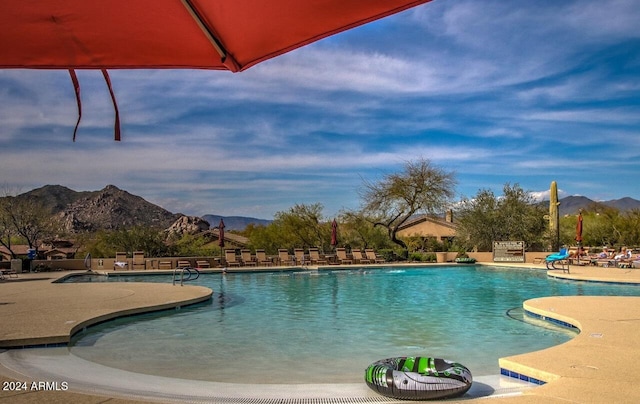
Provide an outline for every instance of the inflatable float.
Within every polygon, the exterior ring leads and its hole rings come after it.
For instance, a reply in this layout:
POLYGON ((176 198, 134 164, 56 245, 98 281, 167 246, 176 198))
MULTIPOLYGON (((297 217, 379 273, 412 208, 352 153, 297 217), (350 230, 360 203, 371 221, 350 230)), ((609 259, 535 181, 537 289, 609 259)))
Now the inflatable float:
POLYGON ((380 360, 370 365, 365 372, 365 381, 369 387, 383 396, 399 399, 422 400, 448 398, 460 396, 467 392, 472 384, 472 376, 470 371, 463 365, 445 359, 422 357, 396 357, 380 360))

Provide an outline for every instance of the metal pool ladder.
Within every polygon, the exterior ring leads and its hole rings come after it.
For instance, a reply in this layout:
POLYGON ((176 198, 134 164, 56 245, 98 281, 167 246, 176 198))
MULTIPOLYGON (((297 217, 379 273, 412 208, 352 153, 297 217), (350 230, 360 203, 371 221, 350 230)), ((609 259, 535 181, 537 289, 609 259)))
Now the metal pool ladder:
POLYGON ((174 269, 172 278, 172 282, 175 287, 178 272, 179 273, 180 285, 182 287, 184 282, 191 281, 198 279, 200 275, 200 273, 197 268, 187 267, 183 267, 174 269), (187 273, 187 277, 185 277, 185 273, 187 273))

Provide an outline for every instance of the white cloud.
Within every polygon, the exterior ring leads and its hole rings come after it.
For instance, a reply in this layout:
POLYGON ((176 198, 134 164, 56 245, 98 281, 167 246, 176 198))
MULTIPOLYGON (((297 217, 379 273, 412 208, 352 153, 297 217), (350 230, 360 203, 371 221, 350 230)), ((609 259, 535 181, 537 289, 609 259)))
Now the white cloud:
POLYGON ((610 108, 584 108, 575 110, 540 111, 531 113, 522 116, 523 119, 532 120, 557 121, 568 122, 593 123, 604 123, 615 124, 617 123, 629 125, 633 125, 640 122, 640 118, 633 109, 621 108, 610 108))

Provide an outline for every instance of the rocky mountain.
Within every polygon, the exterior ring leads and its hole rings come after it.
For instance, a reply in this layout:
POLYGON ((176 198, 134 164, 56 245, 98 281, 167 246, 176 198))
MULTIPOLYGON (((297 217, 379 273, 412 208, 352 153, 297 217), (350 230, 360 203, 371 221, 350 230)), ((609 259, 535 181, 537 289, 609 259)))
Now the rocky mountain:
POLYGON ((167 235, 172 235, 181 236, 185 234, 197 234, 209 230, 210 224, 206 221, 201 218, 193 216, 182 216, 176 220, 166 231, 167 235))
POLYGON ((17 196, 26 200, 36 200, 40 202, 56 216, 62 221, 65 229, 71 232, 88 232, 104 229, 108 230, 139 226, 152 226, 165 229, 172 225, 182 215, 172 213, 137 196, 131 194, 112 185, 108 185, 100 191, 78 192, 59 185, 48 185, 17 196))
POLYGON ((47 185, 16 196, 17 200, 36 200, 43 204, 45 208, 49 209, 54 214, 62 212, 64 210, 70 205, 80 199, 90 197, 96 193, 95 191, 78 192, 60 185, 47 185))
POLYGON ((113 185, 107 185, 104 189, 97 191, 85 191, 79 192, 60 185, 47 185, 16 196, 18 200, 31 200, 39 202, 53 215, 61 219, 66 230, 73 233, 126 228, 134 226, 151 226, 164 229, 169 233, 181 234, 186 233, 195 234, 209 229, 209 224, 213 227, 217 226, 221 217, 225 220, 225 230, 242 230, 250 223, 267 225, 271 221, 247 217, 233 216, 206 215, 203 217, 185 216, 179 213, 175 214, 113 185))

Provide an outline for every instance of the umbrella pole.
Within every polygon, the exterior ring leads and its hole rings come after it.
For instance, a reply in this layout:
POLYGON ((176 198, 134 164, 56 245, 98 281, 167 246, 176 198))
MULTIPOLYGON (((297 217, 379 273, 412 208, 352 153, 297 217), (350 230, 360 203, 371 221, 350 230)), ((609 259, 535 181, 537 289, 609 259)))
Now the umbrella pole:
POLYGON ((582 253, 582 239, 583 225, 582 208, 581 210, 580 208, 579 213, 577 220, 576 231, 576 238, 578 250, 577 264, 580 265, 580 257, 582 253))

